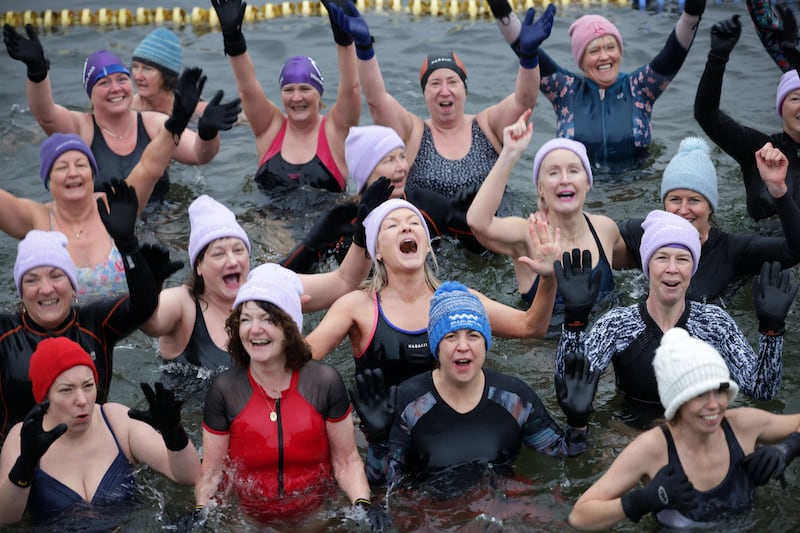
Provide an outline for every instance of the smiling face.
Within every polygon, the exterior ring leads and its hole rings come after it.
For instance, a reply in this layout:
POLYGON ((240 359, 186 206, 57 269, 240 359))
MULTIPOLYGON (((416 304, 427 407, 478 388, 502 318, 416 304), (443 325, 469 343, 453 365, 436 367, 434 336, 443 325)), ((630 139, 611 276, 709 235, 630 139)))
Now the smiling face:
POLYGON ((664 306, 674 305, 684 300, 690 283, 693 269, 693 257, 687 249, 683 248, 665 246, 656 250, 648 262, 650 278, 649 282, 650 292, 649 298, 654 298, 664 306))
POLYGON ((290 121, 301 122, 316 119, 320 112, 321 99, 321 95, 313 86, 303 83, 287 83, 281 89, 281 95, 284 109, 290 121))
POLYGON ((466 95, 466 87, 464 83, 456 72, 447 68, 440 68, 431 73, 424 90, 424 98, 432 119, 438 122, 444 123, 457 122, 463 118, 466 95))
POLYGON ((129 111, 132 102, 133 90, 133 86, 131 78, 125 73, 121 72, 116 72, 99 79, 92 89, 91 99, 92 105, 96 108, 103 108, 110 112, 118 112, 129 111))
POLYGON ((383 176, 387 177, 391 182, 394 188, 392 192, 391 198, 402 198, 404 194, 404 190, 409 168, 409 164, 406 155, 405 148, 400 147, 391 151, 380 161, 372 172, 366 183, 365 188, 369 186, 383 176))
POLYGON ((409 208, 399 208, 389 213, 381 223, 377 238, 376 249, 377 260, 384 263, 387 267, 400 268, 415 270, 423 267, 428 250, 428 242, 424 222, 409 208))
POLYGON ((539 168, 537 190, 540 198, 548 210, 566 214, 583 210, 586 196, 590 188, 588 175, 579 156, 570 150, 564 149, 556 149, 546 155, 539 168))
POLYGON ((286 359, 285 352, 285 337, 283 329, 273 320, 272 316, 255 301, 247 301, 242 305, 239 316, 239 336, 243 347, 249 356, 252 363, 263 363, 279 361, 283 365, 286 359))
POLYGON ((84 365, 79 365, 66 370, 57 376, 50 388, 47 397, 50 401, 50 405, 46 414, 46 419, 49 426, 54 426, 60 423, 67 424, 69 432, 84 432, 89 430, 97 394, 97 388, 92 369, 84 365))
POLYGON ((67 318, 75 292, 70 280, 63 270, 50 266, 41 266, 30 270, 23 274, 20 285, 23 305, 26 312, 34 322, 46 329, 51 329, 57 327, 67 318))
POLYGON ((475 330, 461 329, 446 334, 441 340, 437 350, 441 374, 444 379, 453 383, 462 384, 471 382, 479 376, 486 357, 486 342, 482 334, 475 330))
POLYGON ((85 154, 77 150, 70 150, 61 154, 54 162, 49 175, 49 187, 53 197, 65 200, 78 200, 85 199, 87 194, 93 195, 93 170, 89 160, 85 154))
POLYGON ((704 196, 698 192, 687 189, 675 189, 668 192, 664 198, 664 209, 669 212, 680 216, 688 221, 697 229, 701 236, 707 236, 710 229, 710 218, 713 211, 710 204, 704 196))
POLYGON ((234 301, 240 287, 245 281, 249 272, 249 253, 245 244, 242 240, 234 237, 225 237, 211 242, 207 247, 195 267, 196 275, 203 278, 205 293, 211 293, 222 299, 234 301))
POLYGON ((611 35, 605 35, 590 42, 584 52, 580 65, 585 75, 603 89, 610 87, 617 79, 619 75, 621 59, 622 58, 620 48, 616 38, 611 35))
POLYGON ((695 429, 701 433, 706 434, 713 433, 720 425, 729 404, 729 396, 726 388, 720 388, 714 390, 708 391, 693 398, 682 405, 677 411, 676 418, 679 423, 695 429))

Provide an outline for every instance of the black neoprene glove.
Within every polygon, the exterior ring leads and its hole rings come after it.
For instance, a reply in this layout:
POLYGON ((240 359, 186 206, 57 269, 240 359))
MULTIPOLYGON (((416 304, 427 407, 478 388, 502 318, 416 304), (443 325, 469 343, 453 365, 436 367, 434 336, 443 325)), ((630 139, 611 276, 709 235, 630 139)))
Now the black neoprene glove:
POLYGON ((360 498, 354 504, 355 506, 360 507, 365 510, 367 517, 369 523, 372 531, 378 532, 386 530, 390 526, 392 522, 391 518, 385 510, 381 506, 373 505, 368 499, 360 498))
POLYGON ((144 422, 148 424, 160 432, 168 450, 173 451, 182 451, 188 444, 188 437, 181 423, 181 407, 183 402, 175 399, 173 391, 166 388, 159 382, 155 382, 155 390, 147 383, 141 382, 140 386, 149 405, 147 410, 138 410, 130 409, 127 414, 130 418, 144 422))
POLYGON ((785 489, 786 483, 783 473, 788 465, 800 452, 800 433, 794 432, 778 444, 757 447, 754 452, 745 457, 743 463, 750 478, 755 486, 767 484, 771 478, 779 480, 785 489))
POLYGON ((225 54, 229 56, 237 56, 246 52, 247 48, 246 41, 241 29, 247 4, 241 0, 211 0, 211 3, 217 14, 223 34, 224 48, 225 54))
POLYGON ((574 428, 581 428, 587 426, 590 414, 594 411, 592 404, 600 375, 599 371, 591 372, 589 359, 579 353, 568 353, 565 359, 565 371, 563 376, 556 373, 554 379, 557 399, 562 410, 566 416, 568 425, 574 428))
POLYGON ((361 420, 360 427, 370 442, 383 441, 387 440, 393 424, 397 392, 397 387, 393 386, 386 390, 382 369, 367 369, 355 376, 355 387, 350 386, 348 390, 353 405, 361 420))
POLYGON ((8 474, 9 480, 15 485, 21 488, 29 487, 40 459, 46 452, 54 441, 67 431, 67 425, 63 423, 59 424, 49 431, 44 431, 42 425, 43 417, 49 407, 50 401, 46 399, 33 407, 25 416, 20 434, 20 455, 8 474))
POLYGON ((731 52, 739 40, 741 33, 741 24, 739 20, 740 15, 737 14, 728 19, 724 20, 713 25, 710 32, 711 38, 711 42, 709 56, 727 61, 731 52))
POLYGON ((334 4, 340 8, 344 8, 346 4, 349 0, 321 0, 321 2, 327 11, 335 43, 341 46, 348 46, 354 43, 353 37, 342 29, 338 24, 333 13, 330 11, 330 5, 334 4))
POLYGON ((705 10, 706 6, 706 0, 686 0, 684 4, 684 13, 695 16, 702 16, 705 10))
POLYGON ((352 202, 348 202, 334 207, 318 220, 303 240, 280 264, 284 267, 299 273, 311 273, 315 264, 323 261, 331 250, 335 252, 340 248, 348 246, 352 239, 354 228, 354 221, 357 215, 358 205, 352 202))
POLYGON ((364 190, 359 203, 352 243, 366 249, 366 231, 363 223, 371 211, 382 203, 390 198, 394 188, 387 177, 381 177, 364 190))
POLYGON ((600 271, 592 273, 592 265, 591 252, 574 248, 571 254, 564 252, 562 258, 562 262, 554 261, 554 269, 558 284, 558 290, 562 297, 564 304, 564 329, 576 331, 585 329, 589 315, 597 299, 600 288, 600 271))
POLYGON ((649 513, 656 513, 664 509, 673 509, 683 512, 691 510, 697 506, 697 495, 691 483, 683 472, 678 470, 674 465, 667 464, 659 470, 655 477, 644 487, 632 490, 622 496, 621 501, 624 512, 629 519, 638 523, 643 516, 649 513))
POLYGON ((785 320, 794 299, 798 291, 798 284, 792 277, 790 271, 781 271, 781 266, 779 262, 765 262, 758 277, 753 279, 752 287, 753 295, 753 303, 759 323, 759 330, 762 334, 770 336, 782 335, 785 330, 785 320))
POLYGON ((352 1, 348 0, 341 5, 329 3, 327 7, 332 17, 332 21, 345 33, 349 35, 353 38, 356 48, 356 54, 359 60, 368 60, 374 57, 374 50, 373 46, 374 40, 364 19, 352 1))
POLYGON ((791 67, 800 72, 800 51, 793 42, 787 42, 782 42, 781 45, 783 53, 789 63, 790 63, 791 67))
POLYGON ((217 133, 222 130, 226 131, 231 129, 235 123, 241 110, 241 100, 237 98, 225 103, 219 103, 225 93, 220 89, 209 102, 198 122, 198 134, 201 139, 205 141, 209 141, 216 137, 217 133))
POLYGON ((487 2, 493 15, 495 19, 503 19, 507 17, 511 14, 513 10, 511 4, 506 0, 487 0, 487 2))
POLYGON ((166 247, 156 244, 145 243, 142 247, 142 254, 150 269, 158 287, 159 292, 163 287, 164 281, 173 274, 181 270, 184 266, 183 261, 171 261, 169 251, 166 247))
POLYGON ((167 131, 178 137, 182 134, 189 122, 199 101, 207 77, 202 74, 202 70, 198 67, 184 69, 180 77, 179 77, 174 95, 172 115, 165 121, 164 126, 167 131))
POLYGON ((21 61, 27 66, 27 77, 31 82, 38 83, 42 81, 46 78, 49 68, 49 61, 45 58, 42 46, 38 38, 38 36, 33 26, 29 24, 24 27, 29 39, 23 38, 10 24, 5 24, 3 28, 3 35, 5 44, 10 57, 13 59, 21 61))
POLYGON ((524 68, 529 69, 535 68, 539 64, 538 53, 539 48, 543 41, 547 39, 551 32, 556 9, 554 4, 549 4, 547 8, 540 18, 534 22, 535 8, 529 8, 522 24, 517 44, 520 65, 524 68))
POLYGON ((101 220, 121 254, 130 255, 139 249, 139 242, 135 235, 135 226, 138 213, 138 199, 134 188, 128 185, 125 181, 118 179, 113 179, 102 185, 106 196, 106 202, 101 198, 97 198, 97 206, 101 220))
POLYGON ((785 3, 779 3, 773 6, 781 17, 782 27, 780 31, 780 41, 797 44, 798 38, 798 24, 791 7, 785 3))

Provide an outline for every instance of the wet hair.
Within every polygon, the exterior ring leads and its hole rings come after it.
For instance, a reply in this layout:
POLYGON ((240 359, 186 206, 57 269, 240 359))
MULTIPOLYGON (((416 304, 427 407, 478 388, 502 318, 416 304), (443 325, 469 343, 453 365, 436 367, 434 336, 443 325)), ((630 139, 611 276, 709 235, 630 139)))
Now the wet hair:
MULTIPOLYGON (((284 349, 287 370, 298 370, 308 361, 312 358, 311 348, 306 342, 293 319, 286 313, 273 303, 259 300, 254 300, 257 306, 267 312, 274 324, 282 330, 285 338, 284 349)), ((241 311, 245 301, 233 309, 226 321, 226 330, 229 336, 228 350, 235 364, 243 368, 249 368, 250 362, 250 357, 243 345, 239 333, 241 311)))
POLYGON ((203 277, 197 274, 197 265, 202 261, 210 243, 200 250, 195 261, 195 265, 190 273, 187 285, 188 285, 190 294, 195 301, 198 302, 205 291, 205 285, 203 277))

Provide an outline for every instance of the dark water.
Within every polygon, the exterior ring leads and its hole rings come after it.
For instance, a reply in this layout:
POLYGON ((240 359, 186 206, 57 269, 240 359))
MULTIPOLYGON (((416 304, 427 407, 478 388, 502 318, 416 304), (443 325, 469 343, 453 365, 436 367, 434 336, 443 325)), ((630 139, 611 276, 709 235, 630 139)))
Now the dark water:
MULTIPOLYGON (((516 479, 489 480, 454 501, 435 502, 409 491, 392 495, 390 505, 398 531, 563 531, 571 504, 601 474, 635 433, 618 419, 619 402, 610 375, 601 380, 591 427, 591 449, 579 458, 561 462, 524 450, 516 466, 516 479)), ((683 137, 702 133, 692 118, 691 105, 708 49, 710 25, 737 12, 743 15, 744 33, 729 62, 721 106, 742 122, 770 133, 781 128, 774 110, 774 94, 780 72, 764 53, 747 18, 743 3, 710 5, 693 48, 681 72, 655 106, 653 164, 641 171, 595 184, 586 209, 618 219, 642 215, 657 207, 661 173, 683 137)), ((140 223, 141 239, 165 242, 187 265, 188 205, 198 194, 209 193, 239 213, 254 243, 253 264, 278 258, 292 247, 296 237, 321 211, 315 204, 290 217, 254 185, 255 149, 250 127, 240 126, 225 134, 218 158, 204 167, 171 166, 173 185, 167 204, 140 223)), ((418 82, 419 64, 430 49, 455 48, 467 67, 469 78, 468 112, 476 112, 500 99, 513 89, 518 64, 490 19, 435 17, 367 10, 366 18, 376 39, 376 50, 389 91, 410 110, 427 116, 418 82)), ((2 54, 0 93, 0 151, 2 187, 18 195, 44 201, 49 198, 38 176, 38 150, 44 135, 28 111, 25 95, 25 67, 2 54)), ((284 58, 301 53, 314 56, 325 75, 327 91, 323 100, 330 106, 337 81, 334 50, 327 19, 295 16, 245 25, 245 33, 261 81, 269 96, 278 99, 277 75, 284 58)), ((50 60, 56 101, 73 109, 85 109, 89 102, 79 82, 83 61, 94 50, 105 47, 127 59, 152 26, 119 29, 76 26, 44 34, 41 41, 50 60)), ((442 279, 458 279, 510 305, 518 305, 513 271, 505 258, 475 256, 446 241, 438 250, 442 279)), ((554 344, 550 341, 496 341, 488 364, 530 382, 554 414, 561 419, 552 384, 554 344)), ((145 469, 140 474, 142 506, 119 518, 122 531, 168 531, 176 516, 192 506, 191 488, 175 486, 145 469)), ((618 25, 626 43, 623 70, 630 70, 649 60, 659 50, 675 22, 676 14, 639 12, 625 7, 595 7, 591 11, 603 13, 618 25)), ((160 371, 154 341, 138 333, 117 348, 111 399, 132 405, 140 401, 138 382, 156 380, 160 371)), ((206 95, 220 88, 233 95, 236 89, 219 33, 191 25, 176 29, 184 46, 184 65, 201 65, 207 74, 206 95)), ((759 489, 756 510, 742 519, 724 523, 722 529, 790 531, 799 527, 793 511, 800 475, 790 467, 788 490, 773 486, 759 489)), ((746 217, 741 177, 731 159, 716 149, 713 154, 719 172, 720 226, 731 231, 774 231, 777 222, 754 223, 746 217)), ((542 97, 534 112, 535 140, 510 180, 518 214, 525 215, 536 205, 530 178, 535 149, 554 133, 554 116, 548 102, 542 97)), ((778 401, 741 403, 780 412, 800 411, 797 314, 789 317, 785 349, 785 373, 778 401)), ((83 2, 76 0, 27 2, 3 1, 3 10, 156 7, 209 8, 204 3, 185 0, 83 2)), ((560 8, 546 50, 565 67, 573 68, 567 32, 568 24, 586 10, 577 5, 560 8)), ((343 497, 332 509, 291 530, 342 531, 360 527, 346 513, 343 497)), ((17 242, 0 235, 0 262, 9 274, 0 278, 0 298, 7 310, 17 303, 11 273, 17 242)), ((741 290, 728 307, 754 345, 758 342, 749 290, 741 290)), ((185 390, 187 429, 199 445, 203 392, 188 384, 185 390)), ((232 505, 214 515, 210 530, 258 530, 232 505)), ((631 272, 616 275, 623 303, 641 297, 641 279, 631 272)), ((349 382, 353 374, 352 356, 346 346, 328 356, 349 382)), ((625 522, 619 530, 656 529, 649 518, 637 526, 625 522)), ((60 529, 80 528, 84 523, 77 519, 59 524, 60 529)), ((319 316, 308 317, 306 332, 318 321, 319 316)), ((170 281, 177 285, 187 273, 188 268, 170 281)), ((365 105, 361 123, 372 123, 365 105)))

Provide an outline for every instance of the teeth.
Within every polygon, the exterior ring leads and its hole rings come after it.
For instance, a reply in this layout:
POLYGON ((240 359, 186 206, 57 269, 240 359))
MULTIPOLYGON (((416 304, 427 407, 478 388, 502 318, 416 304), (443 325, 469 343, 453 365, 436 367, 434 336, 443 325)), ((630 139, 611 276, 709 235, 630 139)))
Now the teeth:
POLYGON ((250 340, 251 344, 259 346, 262 346, 270 344, 271 341, 267 340, 250 340))
POLYGON ((713 415, 708 415, 701 417, 705 420, 712 421, 717 419, 718 417, 717 413, 713 415))
POLYGON ((40 301, 41 305, 53 305, 57 303, 58 301, 57 299, 54 299, 50 300, 40 301))

